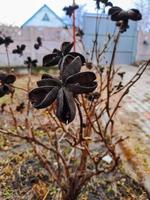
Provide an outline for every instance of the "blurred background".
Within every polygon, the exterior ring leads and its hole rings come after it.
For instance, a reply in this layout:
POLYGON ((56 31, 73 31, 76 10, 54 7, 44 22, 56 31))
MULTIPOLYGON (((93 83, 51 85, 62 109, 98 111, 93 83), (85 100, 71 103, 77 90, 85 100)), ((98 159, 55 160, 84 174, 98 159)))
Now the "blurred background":
MULTIPOLYGON (((106 14, 109 8, 101 6, 100 9, 97 9, 95 0, 46 0, 38 0, 35 2, 34 0, 26 1, 13 0, 13 1, 6 0, 1 3, 0 10, 0 35, 11 36, 14 41, 9 47, 10 62, 12 66, 24 66, 24 60, 30 55, 33 59, 38 59, 39 65, 42 65, 42 59, 44 55, 52 52, 54 48, 60 48, 62 42, 67 41, 71 42, 75 39, 76 47, 76 51, 83 53, 87 61, 91 61, 91 55, 93 46, 93 42, 95 38, 95 31, 97 31, 98 37, 98 48, 101 49, 104 45, 108 38, 108 36, 112 36, 116 30, 115 23, 110 21, 110 17, 106 14), (72 28, 73 24, 73 17, 65 14, 67 13, 62 8, 72 6, 73 4, 78 5, 78 9, 75 10, 74 14, 75 18, 76 36, 74 39, 72 28), (16 47, 16 45, 26 44, 26 48, 23 55, 18 58, 18 55, 12 54, 12 50, 16 47), (42 37, 42 47, 37 51, 34 47, 37 37, 42 37), (98 21, 98 31, 96 27, 98 21)), ((130 28, 125 33, 121 34, 121 38, 118 46, 115 63, 119 64, 133 64, 140 61, 147 60, 150 56, 150 47, 149 43, 150 35, 149 31, 150 29, 150 19, 149 15, 150 5, 150 0, 127 0, 123 2, 118 0, 113 0, 112 2, 114 6, 119 6, 123 9, 127 10, 132 8, 136 8, 140 10, 143 16, 141 21, 137 22, 131 21, 129 24, 130 28)), ((1 44, 0 49, 0 66, 7 66, 7 58, 5 48, 1 44)), ((113 43, 113 39, 105 54, 101 60, 101 64, 108 64, 113 43)))

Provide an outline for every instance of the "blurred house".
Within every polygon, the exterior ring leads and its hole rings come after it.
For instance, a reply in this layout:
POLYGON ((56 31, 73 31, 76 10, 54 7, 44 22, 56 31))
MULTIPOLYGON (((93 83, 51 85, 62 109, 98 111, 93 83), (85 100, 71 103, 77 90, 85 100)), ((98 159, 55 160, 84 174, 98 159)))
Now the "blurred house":
MULTIPOLYGON (((93 49, 93 42, 95 39, 95 32, 96 30, 97 38, 97 43, 98 51, 103 51, 104 46, 107 42, 109 39, 109 37, 112 37, 106 49, 105 48, 105 52, 100 58, 100 62, 104 64, 106 64, 110 62, 111 57, 114 45, 114 41, 117 30, 115 22, 111 21, 109 17, 104 13, 100 14, 97 18, 97 14, 86 13, 84 14, 83 23, 83 29, 85 33, 84 38, 84 43, 85 47, 88 51, 89 54, 91 54, 93 49), (96 26, 98 23, 98 29, 96 26)), ((121 34, 117 47, 115 59, 115 63, 118 64, 131 64, 136 61, 137 47, 138 39, 137 22, 130 21, 129 24, 129 29, 125 32, 121 34)), ((94 60, 96 60, 95 55, 94 56, 94 60)))
MULTIPOLYGON (((61 18, 55 13, 46 5, 44 5, 25 22, 20 27, 6 26, 0 26, 0 34, 2 35, 11 36, 14 41, 8 48, 10 63, 13 66, 24 66, 24 60, 29 56, 33 59, 38 59, 38 65, 42 65, 43 56, 52 52, 54 48, 60 49, 61 43, 65 41, 69 41, 72 42, 72 29, 70 25, 69 28, 66 28, 66 21, 63 21, 67 18, 61 18), (16 54, 12 54, 12 50, 17 47, 16 45, 26 44, 26 48, 22 57, 16 54), (37 37, 42 37, 42 45, 37 51, 34 47, 37 37)), ((94 42, 95 38, 96 22, 98 25, 97 33, 98 43, 97 47, 101 52, 105 44, 109 37, 113 35, 116 29, 115 22, 112 22, 106 14, 100 14, 98 18, 96 14, 86 13, 82 16, 80 11, 78 15, 77 19, 82 17, 82 28, 84 33, 83 38, 83 47, 78 39, 81 38, 77 38, 76 50, 84 54, 87 60, 90 61, 94 42)), ((137 22, 130 21, 129 25, 130 27, 125 33, 121 34, 120 40, 117 49, 117 53, 115 59, 115 63, 120 64, 131 64, 137 61, 149 59, 150 55, 150 46, 149 42, 150 37, 150 33, 145 33, 137 30, 137 22)), ((110 61, 114 42, 112 38, 108 46, 105 50, 105 54, 100 57, 100 63, 106 64, 110 61)), ((7 66, 8 64, 6 51, 4 45, 0 45, 0 66, 7 66)), ((96 61, 95 54, 94 55, 94 61, 96 61)))
MULTIPOLYGON (((23 66, 24 64, 24 60, 29 56, 33 59, 38 59, 38 64, 42 66, 42 60, 44 55, 51 53, 54 48, 58 48, 59 49, 61 45, 61 43, 67 40, 72 42, 72 30, 66 29, 66 25, 63 20, 52 11, 47 5, 43 5, 38 11, 25 22, 23 23, 21 27, 5 26, 4 25, 0 26, 0 35, 3 35, 10 36, 14 41, 15 42, 10 44, 8 49, 10 61, 11 66, 23 66), (16 46, 16 45, 17 45, 25 44, 26 46, 23 56, 20 56, 16 54, 12 54, 12 50, 17 47, 16 46), (37 50, 33 47, 36 42, 37 37, 41 37, 42 39, 42 46, 37 50)), ((6 51, 4 45, 0 45, 0 66, 7 66, 7 63, 8 64, 6 51)))
POLYGON ((57 27, 63 27, 63 26, 65 27, 66 25, 62 19, 45 4, 38 10, 38 11, 25 22, 22 24, 21 28, 30 27, 54 27, 52 28, 57 27))

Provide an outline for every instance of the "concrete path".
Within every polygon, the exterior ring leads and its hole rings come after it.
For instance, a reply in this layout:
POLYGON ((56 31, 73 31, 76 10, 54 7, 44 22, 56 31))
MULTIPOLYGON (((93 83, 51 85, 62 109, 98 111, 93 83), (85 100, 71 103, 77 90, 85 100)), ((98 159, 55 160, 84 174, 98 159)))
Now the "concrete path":
MULTIPOLYGON (((118 152, 122 155, 121 157, 123 161, 126 170, 132 177, 136 179, 142 184, 143 184, 150 194, 150 67, 145 72, 141 78, 133 87, 123 101, 122 105, 122 109, 120 109, 118 117, 118 125, 117 131, 118 135, 125 136, 123 137, 129 136, 129 139, 128 139, 120 145, 118 152)), ((133 66, 124 66, 120 68, 122 71, 126 71, 124 83, 125 82, 130 79, 135 73, 138 68, 133 66)))
MULTIPOLYGON (((150 68, 148 68, 145 72, 141 78, 130 91, 130 92, 126 97, 124 101, 125 106, 124 109, 126 111, 130 113, 137 113, 138 115, 137 119, 135 119, 135 120, 142 130, 146 135, 150 135, 150 68)), ((131 77, 132 76, 133 76, 137 69, 137 67, 129 66, 123 66, 125 67, 121 67, 126 71, 125 80, 125 81, 131 77)))

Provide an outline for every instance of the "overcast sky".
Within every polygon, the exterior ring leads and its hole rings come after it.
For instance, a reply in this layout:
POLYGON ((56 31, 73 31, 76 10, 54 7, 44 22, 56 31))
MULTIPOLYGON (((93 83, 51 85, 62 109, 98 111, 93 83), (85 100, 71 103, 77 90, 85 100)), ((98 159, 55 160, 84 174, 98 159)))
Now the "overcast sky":
MULTIPOLYGON (((62 8, 65 6, 70 5, 72 4, 72 0, 0 0, 1 4, 0 5, 0 24, 14 25, 18 25, 19 26, 23 24, 29 18, 44 4, 46 4, 60 17, 64 15, 64 11, 62 11, 62 8)), ((132 8, 134 5, 134 0, 112 0, 111 2, 115 5, 120 6, 124 9, 132 8)), ((76 0, 76 3, 79 4, 87 4, 86 9, 89 12, 93 12, 95 9, 95 4, 94 0, 76 0)))

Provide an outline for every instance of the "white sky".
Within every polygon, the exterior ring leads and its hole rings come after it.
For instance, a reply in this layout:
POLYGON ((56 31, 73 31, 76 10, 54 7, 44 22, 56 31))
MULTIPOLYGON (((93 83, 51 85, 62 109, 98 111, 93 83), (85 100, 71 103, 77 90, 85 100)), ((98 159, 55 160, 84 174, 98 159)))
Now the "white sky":
MULTIPOLYGON (((72 0, 0 0, 0 24, 15 25, 21 26, 19 25, 21 25, 27 20, 44 4, 46 4, 60 17, 64 15, 64 11, 62 11, 63 7, 66 6, 70 5, 72 4, 72 0)), ((114 5, 122 7, 124 9, 128 9, 134 7, 134 0, 111 0, 111 1, 114 5)), ((76 0, 76 3, 79 4, 85 4, 87 3, 86 9, 88 10, 86 11, 93 12, 95 9, 95 4, 94 0, 76 0)))

